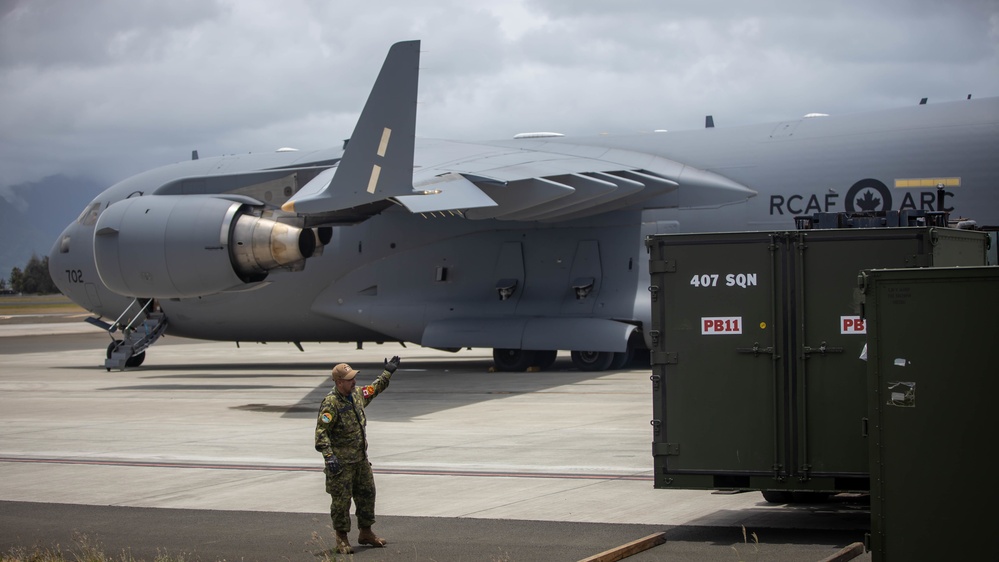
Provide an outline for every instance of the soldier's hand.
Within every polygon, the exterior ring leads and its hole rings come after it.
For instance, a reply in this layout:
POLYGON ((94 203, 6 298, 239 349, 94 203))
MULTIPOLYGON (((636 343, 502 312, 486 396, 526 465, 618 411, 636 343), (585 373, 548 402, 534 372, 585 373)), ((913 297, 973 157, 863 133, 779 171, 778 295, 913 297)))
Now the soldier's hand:
POLYGON ((328 471, 330 475, 334 475, 338 474, 341 470, 341 466, 338 459, 335 455, 325 458, 325 464, 328 471))
POLYGON ((398 367, 400 363, 400 358, 397 356, 393 356, 391 360, 385 360, 384 365, 384 370, 390 373, 394 373, 398 367))

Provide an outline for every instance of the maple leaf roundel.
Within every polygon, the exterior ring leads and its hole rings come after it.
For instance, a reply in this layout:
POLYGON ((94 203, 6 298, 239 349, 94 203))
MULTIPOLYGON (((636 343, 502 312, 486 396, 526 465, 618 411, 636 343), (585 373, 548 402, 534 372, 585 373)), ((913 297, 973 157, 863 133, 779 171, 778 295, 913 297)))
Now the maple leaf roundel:
POLYGON ((850 188, 845 197, 845 209, 850 212, 883 211, 890 210, 892 206, 892 199, 891 192, 883 182, 869 178, 857 182, 850 188))

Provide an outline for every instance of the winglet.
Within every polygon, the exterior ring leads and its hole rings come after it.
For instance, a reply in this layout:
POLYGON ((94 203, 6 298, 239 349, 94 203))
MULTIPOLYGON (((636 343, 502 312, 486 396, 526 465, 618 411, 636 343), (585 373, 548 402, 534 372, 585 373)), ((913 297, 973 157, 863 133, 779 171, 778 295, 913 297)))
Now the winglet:
POLYGON ((391 47, 352 134, 343 156, 332 177, 323 173, 307 184, 282 206, 283 210, 300 214, 313 214, 347 209, 394 197, 413 194, 412 177, 415 136, 420 47, 420 40, 396 43, 391 47))

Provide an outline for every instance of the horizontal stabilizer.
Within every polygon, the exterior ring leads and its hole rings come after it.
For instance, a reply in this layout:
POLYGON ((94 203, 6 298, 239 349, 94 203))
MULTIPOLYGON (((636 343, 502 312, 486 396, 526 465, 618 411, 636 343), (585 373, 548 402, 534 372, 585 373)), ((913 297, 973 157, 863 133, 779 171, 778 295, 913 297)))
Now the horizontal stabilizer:
POLYGON ((304 215, 324 213, 358 207, 390 198, 413 194, 412 179, 415 136, 420 47, 420 41, 399 42, 391 47, 353 132, 338 166, 319 175, 281 206, 283 210, 304 215))

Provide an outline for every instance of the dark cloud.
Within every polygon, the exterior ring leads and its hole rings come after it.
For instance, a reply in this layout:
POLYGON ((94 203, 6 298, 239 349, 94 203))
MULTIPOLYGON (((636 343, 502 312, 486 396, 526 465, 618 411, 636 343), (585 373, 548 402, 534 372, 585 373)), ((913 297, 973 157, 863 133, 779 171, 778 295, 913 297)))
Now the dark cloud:
POLYGON ((993 1, 938 2, 927 0, 854 1, 818 4, 783 0, 756 2, 609 2, 602 0, 443 1, 427 6, 391 0, 368 4, 304 0, 276 3, 259 0, 99 0, 26 0, 7 4, 0 12, 0 165, 0 188, 60 173, 94 177, 109 183, 152 166, 184 159, 196 148, 203 155, 270 150, 283 146, 314 148, 335 145, 348 136, 389 45, 399 40, 422 39, 419 135, 432 137, 501 138, 525 131, 552 130, 573 134, 701 127, 709 112, 720 126, 790 118, 814 111, 845 113, 916 103, 921 96, 936 100, 999 94, 999 6, 993 1))
POLYGON ((225 9, 220 3, 196 0, 172 0, 168 2, 153 0, 136 0, 125 3, 109 0, 95 0, 84 2, 72 0, 32 0, 12 3, 0 21, 0 67, 32 66, 41 68, 75 66, 87 67, 129 60, 162 60, 170 54, 165 50, 181 36, 198 27, 223 17, 225 9))

